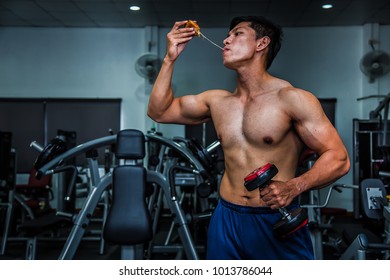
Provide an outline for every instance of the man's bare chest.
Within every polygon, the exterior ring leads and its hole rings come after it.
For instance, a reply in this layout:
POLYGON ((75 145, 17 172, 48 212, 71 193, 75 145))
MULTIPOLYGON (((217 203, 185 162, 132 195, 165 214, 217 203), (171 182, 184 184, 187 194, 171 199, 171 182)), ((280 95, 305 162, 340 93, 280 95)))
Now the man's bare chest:
POLYGON ((276 145, 281 142, 288 134, 292 132, 292 123, 291 119, 278 104, 266 104, 262 105, 258 104, 252 104, 244 106, 226 102, 226 104, 220 104, 217 107, 212 109, 212 117, 219 139, 224 142, 224 145, 250 143, 248 144, 263 145, 276 145))

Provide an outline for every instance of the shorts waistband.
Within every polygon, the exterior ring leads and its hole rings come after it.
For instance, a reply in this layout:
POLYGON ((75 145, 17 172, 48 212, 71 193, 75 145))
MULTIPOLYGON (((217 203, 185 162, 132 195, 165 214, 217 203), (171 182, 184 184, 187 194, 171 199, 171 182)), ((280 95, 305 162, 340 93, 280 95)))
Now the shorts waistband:
MULTIPOLYGON (((239 205, 229 202, 221 198, 220 199, 220 203, 225 207, 237 212, 244 214, 270 214, 278 213, 280 212, 276 209, 272 209, 269 207, 256 207, 239 205)), ((299 205, 294 201, 285 209, 290 210, 297 207, 299 205)))

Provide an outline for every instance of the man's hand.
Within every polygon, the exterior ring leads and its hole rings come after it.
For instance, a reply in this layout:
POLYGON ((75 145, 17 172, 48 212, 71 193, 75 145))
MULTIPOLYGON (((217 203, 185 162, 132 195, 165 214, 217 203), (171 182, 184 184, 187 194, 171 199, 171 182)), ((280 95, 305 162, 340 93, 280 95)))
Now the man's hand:
POLYGON ((192 27, 186 28, 182 26, 186 24, 187 20, 183 21, 180 21, 176 22, 171 30, 167 35, 167 48, 166 59, 170 60, 171 61, 175 61, 180 54, 184 49, 187 43, 195 36, 196 36, 194 28, 192 27))
POLYGON ((293 200, 299 194, 294 186, 282 181, 270 181, 269 185, 260 191, 260 197, 270 208, 275 209, 288 206, 293 200))

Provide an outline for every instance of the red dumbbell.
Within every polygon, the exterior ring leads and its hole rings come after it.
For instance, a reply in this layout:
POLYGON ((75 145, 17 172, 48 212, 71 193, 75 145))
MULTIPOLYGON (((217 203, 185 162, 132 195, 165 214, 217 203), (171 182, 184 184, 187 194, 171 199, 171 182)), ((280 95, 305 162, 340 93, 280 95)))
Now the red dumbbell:
MULTIPOLYGON (((289 212, 284 208, 278 208, 279 212, 281 213, 282 217, 273 227, 274 233, 279 237, 285 237, 294 232, 300 228, 306 225, 308 221, 308 217, 306 212, 301 208, 297 208, 290 212, 289 212)), ((278 173, 277 167, 273 164, 269 163, 265 165, 256 169, 249 174, 244 178, 244 185, 250 192, 258 188, 263 189, 268 186, 268 184, 273 177, 278 173)))

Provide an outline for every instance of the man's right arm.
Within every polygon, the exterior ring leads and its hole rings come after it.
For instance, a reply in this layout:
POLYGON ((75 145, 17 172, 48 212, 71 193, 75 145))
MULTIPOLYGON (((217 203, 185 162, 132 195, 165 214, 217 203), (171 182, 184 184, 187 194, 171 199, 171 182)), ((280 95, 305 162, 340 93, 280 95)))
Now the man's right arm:
POLYGON ((164 58, 163 63, 154 85, 150 96, 147 115, 157 122, 169 123, 192 124, 204 122, 209 118, 209 110, 203 97, 203 94, 195 95, 191 95, 175 98, 173 93, 171 81, 173 76, 174 64, 176 60, 187 44, 194 36, 195 32, 193 28, 179 28, 187 22, 186 21, 176 22, 172 29, 167 35, 167 52, 164 58))
POLYGON ((210 117, 210 112, 207 100, 207 92, 194 95, 188 95, 180 97, 174 97, 171 84, 171 80, 174 66, 174 62, 169 62, 164 60, 163 65, 154 85, 150 96, 147 114, 151 118, 157 122, 164 123, 191 124, 198 124, 207 121, 210 117))
POLYGON ((164 59, 163 63, 154 85, 152 89, 149 101, 147 115, 157 122, 168 122, 172 117, 168 117, 169 110, 176 111, 179 109, 175 110, 174 97, 171 82, 173 73, 174 65, 174 61, 170 61, 167 55, 164 59))

